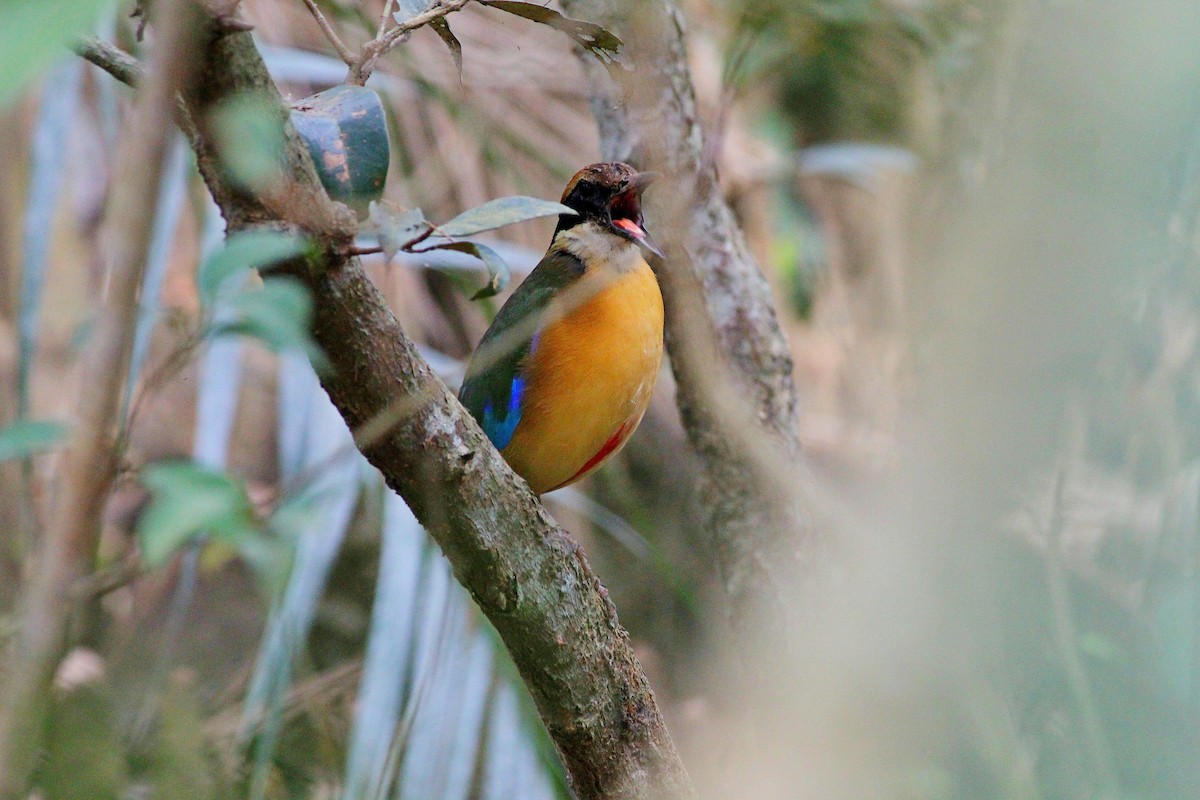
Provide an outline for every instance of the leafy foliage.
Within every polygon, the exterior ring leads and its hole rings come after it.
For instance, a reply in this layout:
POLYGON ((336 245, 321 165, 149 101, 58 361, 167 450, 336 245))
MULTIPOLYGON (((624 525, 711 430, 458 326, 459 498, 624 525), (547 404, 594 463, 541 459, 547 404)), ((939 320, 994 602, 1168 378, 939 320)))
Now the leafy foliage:
POLYGON ((237 97, 225 102, 213 111, 212 129, 219 156, 228 178, 235 184, 249 191, 261 191, 276 185, 282 177, 283 132, 280 123, 281 109, 264 104, 258 97, 237 97))
POLYGON ((296 257, 305 251, 307 241, 292 234, 271 230, 252 230, 235 233, 228 238, 223 246, 202 263, 197 274, 197 286, 202 304, 210 307, 216 303, 223 288, 229 284, 231 276, 256 268, 260 268, 296 257))
POLYGON ((312 299, 309 290, 296 279, 286 276, 269 276, 257 287, 237 278, 252 269, 264 267, 298 257, 305 252, 308 240, 291 234, 270 230, 255 230, 233 234, 225 245, 204 261, 197 274, 197 287, 201 301, 214 318, 207 329, 211 335, 244 335, 258 340, 275 352, 297 350, 306 353, 320 371, 328 367, 328 360, 311 336, 312 299))
MULTIPOLYGON (((153 493, 152 500, 139 521, 138 538, 143 560, 150 568, 162 566, 188 542, 205 535, 237 552, 254 570, 267 591, 274 595, 281 589, 289 568, 290 546, 279 529, 289 527, 260 522, 244 488, 226 474, 189 462, 163 462, 150 465, 143 470, 142 481, 153 493)), ((286 519, 293 512, 276 512, 286 519)))
POLYGON ((19 96, 29 82, 42 73, 52 60, 63 55, 62 46, 75 36, 89 29, 103 10, 109 6, 108 0, 11 0, 3 5, 3 23, 0 27, 0 109, 4 108, 19 96))
POLYGON ((311 336, 312 299, 309 290, 294 277, 270 277, 257 289, 246 289, 232 299, 232 321, 216 324, 214 335, 231 334, 247 335, 258 340, 275 352, 282 352, 293 349, 304 351, 318 370, 322 371, 328 368, 328 359, 311 336))

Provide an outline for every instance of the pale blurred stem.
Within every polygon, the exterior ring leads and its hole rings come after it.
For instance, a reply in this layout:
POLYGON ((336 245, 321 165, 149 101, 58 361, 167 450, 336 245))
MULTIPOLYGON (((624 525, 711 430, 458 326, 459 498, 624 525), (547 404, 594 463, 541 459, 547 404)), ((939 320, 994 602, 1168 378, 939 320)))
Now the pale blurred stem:
POLYGON ((1096 796, 1102 800, 1115 800, 1119 795, 1120 783, 1114 769, 1113 754, 1096 701, 1091 679, 1079 651, 1079 638, 1063 554, 1064 512, 1064 494, 1068 479, 1068 464, 1078 447, 1069 447, 1055 475, 1049 517, 1045 531, 1047 542, 1045 562, 1055 635, 1062 664, 1080 720, 1083 736, 1099 791, 1096 796))
MULTIPOLYGON (((501 635, 565 764, 571 785, 580 800, 671 800, 696 796, 668 732, 645 674, 606 594, 579 548, 509 468, 467 412, 419 354, 356 259, 348 255, 354 230, 324 236, 327 249, 319 264, 295 264, 292 271, 313 289, 315 305, 314 333, 333 365, 323 385, 352 430, 372 433, 363 451, 440 545, 458 578, 501 635), (399 415, 390 431, 380 432, 368 423, 388 416, 399 398, 413 398, 410 413, 399 415)), ((234 95, 249 93, 279 108, 292 194, 310 199, 320 186, 307 149, 292 130, 280 98, 248 33, 237 32, 211 38, 199 69, 202 76, 185 99, 187 119, 196 122, 192 138, 199 167, 232 231, 263 224, 280 225, 264 198, 240 194, 224 184, 202 125, 212 108, 234 95)), ((326 211, 292 207, 291 211, 329 227, 326 211)), ((447 2, 437 16, 452 10, 447 2)))
MULTIPOLYGON (((686 55, 683 18, 675 0, 635 3, 610 1, 606 21, 625 39, 631 71, 602 71, 584 54, 594 80, 592 107, 599 125, 603 155, 666 173, 666 179, 646 196, 656 235, 667 243, 668 259, 658 270, 666 304, 667 346, 678 387, 677 400, 690 442, 700 457, 704 475, 703 497, 725 589, 737 625, 766 621, 773 641, 785 643, 800 610, 795 591, 812 577, 824 537, 809 517, 810 482, 801 460, 791 354, 775 313, 771 292, 719 187, 712 159, 708 158, 686 55)), ((563 0, 567 9, 594 19, 605 16, 593 1, 563 0)))
POLYGON ((38 551, 36 565, 23 592, 17 634, 8 654, 6 678, 0 697, 0 798, 23 797, 39 744, 43 713, 53 673, 70 642, 71 619, 78 600, 73 587, 92 571, 106 500, 116 468, 114 441, 122 389, 134 336, 137 300, 150 238, 150 225, 178 88, 183 85, 196 48, 198 15, 190 0, 159 0, 152 9, 157 38, 152 64, 135 104, 118 158, 105 233, 110 269, 107 289, 82 366, 80 403, 50 523, 38 551))

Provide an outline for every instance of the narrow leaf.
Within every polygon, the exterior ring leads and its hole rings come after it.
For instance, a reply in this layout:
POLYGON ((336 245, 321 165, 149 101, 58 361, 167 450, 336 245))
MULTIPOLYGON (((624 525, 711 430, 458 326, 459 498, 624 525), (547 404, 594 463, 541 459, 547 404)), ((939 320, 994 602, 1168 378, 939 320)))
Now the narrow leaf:
POLYGON ((22 458, 53 448, 60 443, 66 432, 66 426, 59 422, 34 420, 18 420, 0 430, 0 461, 22 458))
POLYGON ((465 253, 480 258, 488 272, 489 278, 487 285, 480 289, 472 296, 471 300, 477 300, 493 296, 504 290, 511 280, 511 275, 508 265, 500 255, 490 247, 474 242, 450 242, 436 245, 429 250, 445 249, 465 253))
POLYGON ((430 26, 446 44, 456 66, 459 82, 462 83, 463 73, 463 52, 461 43, 452 31, 446 19, 442 17, 430 22, 430 26))
POLYGON ((284 232, 268 230, 253 230, 232 234, 218 251, 205 260, 197 273, 197 284, 201 302, 210 307, 216 300, 222 287, 230 276, 248 269, 265 267, 297 256, 303 252, 307 243, 305 239, 284 232))
POLYGON ((509 0, 479 0, 483 4, 546 25, 566 34, 592 53, 605 64, 614 63, 623 44, 621 39, 603 27, 592 23, 569 18, 550 8, 532 3, 509 0))
POLYGON ((466 211, 438 226, 438 233, 447 237, 456 237, 467 236, 537 218, 567 214, 576 215, 574 210, 560 203, 524 196, 510 196, 490 201, 466 211))

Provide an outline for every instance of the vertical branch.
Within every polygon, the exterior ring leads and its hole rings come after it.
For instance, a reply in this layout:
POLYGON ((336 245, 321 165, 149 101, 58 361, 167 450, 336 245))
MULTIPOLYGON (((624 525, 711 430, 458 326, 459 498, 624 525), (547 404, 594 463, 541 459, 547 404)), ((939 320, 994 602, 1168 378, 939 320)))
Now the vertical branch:
POLYGON ((69 625, 74 606, 71 587, 92 569, 106 499, 115 470, 114 438, 123 383, 133 341, 139 288, 149 246, 151 207, 157 194, 166 144, 173 131, 172 117, 176 93, 185 80, 197 48, 199 12, 190 0, 163 0, 153 5, 156 39, 150 73, 135 104, 118 161, 105 231, 110 271, 106 295, 83 364, 79 409, 53 515, 23 597, 18 630, 8 656, 6 680, 0 694, 0 798, 22 797, 34 761, 46 695, 53 673, 69 642, 69 625))
MULTIPOLYGON (((690 442, 700 456, 705 476, 704 500, 727 596, 739 624, 758 614, 775 622, 781 632, 795 615, 791 592, 809 573, 820 538, 806 510, 808 488, 804 471, 796 468, 801 459, 791 355, 777 318, 770 290, 719 187, 715 164, 708 158, 685 46, 683 16, 675 0, 641 4, 610 0, 607 20, 625 38, 631 72, 612 71, 615 81, 593 66, 593 106, 600 130, 604 155, 665 172, 667 186, 647 196, 667 246, 668 258, 658 270, 666 304, 667 345, 678 388, 677 400, 690 442)), ((566 0, 566 6, 594 19, 598 15, 594 3, 566 0)))

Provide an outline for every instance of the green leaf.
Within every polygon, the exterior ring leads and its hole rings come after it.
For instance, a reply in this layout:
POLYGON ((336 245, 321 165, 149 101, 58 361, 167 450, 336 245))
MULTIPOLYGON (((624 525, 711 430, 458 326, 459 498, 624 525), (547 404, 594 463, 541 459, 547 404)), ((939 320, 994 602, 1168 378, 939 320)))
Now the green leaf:
POLYGON ((524 196, 511 196, 490 201, 462 213, 447 222, 437 226, 437 233, 447 237, 467 236, 536 218, 566 214, 576 215, 574 210, 560 203, 524 196))
POLYGON ((513 0, 479 0, 483 4, 546 25, 566 34, 592 53, 605 64, 615 63, 623 43, 621 39, 603 27, 592 23, 571 19, 552 9, 529 2, 517 2, 513 0))
POLYGON ((100 13, 109 6, 109 0, 8 0, 0 5, 0 15, 3 19, 0 29, 0 109, 7 107, 23 92, 29 82, 44 73, 47 65, 56 58, 67 56, 64 46, 77 36, 91 29, 100 13))
POLYGON ((151 567, 161 566, 187 542, 202 533, 207 532, 234 544, 255 533, 255 523, 251 503, 243 488, 226 475, 189 462, 165 462, 149 465, 142 472, 142 482, 153 492, 153 499, 139 520, 138 529, 139 544, 144 562, 151 567))
POLYGON ((312 313, 312 298, 307 288, 296 279, 289 277, 269 277, 259 288, 247 288, 232 299, 233 320, 216 326, 214 335, 234 334, 250 336, 257 339, 274 351, 300 350, 306 353, 319 372, 328 368, 327 358, 312 338, 310 328, 312 313))
POLYGON ((504 290, 508 285, 511 279, 509 267, 502 257, 494 249, 475 242, 453 242, 435 245, 429 250, 442 249, 466 253, 480 259, 488 271, 489 277, 488 284, 476 292, 470 299, 477 300, 493 296, 504 290))
POLYGON ((18 420, 0 430, 0 461, 22 458, 53 448, 60 443, 66 432, 66 426, 59 422, 36 420, 18 420))
POLYGON ((265 190, 281 183, 283 175, 283 159, 284 147, 282 109, 254 96, 243 95, 231 98, 213 110, 211 124, 221 164, 230 180, 239 187, 253 192, 265 190))
POLYGON ((403 209, 395 204, 387 201, 378 201, 370 204, 368 223, 362 227, 364 231, 377 238, 386 256, 390 260, 400 251, 405 249, 430 232, 431 226, 421 209, 403 209))
POLYGON ((428 24, 434 30, 447 46, 457 69, 460 84, 463 76, 463 52, 461 43, 452 31, 446 19, 444 17, 435 19, 428 24))
POLYGON ((285 232, 266 230, 249 230, 232 234, 220 249, 211 255, 200 267, 197 274, 197 284, 201 303, 209 307, 217 298, 220 290, 230 276, 244 270, 263 267, 296 257, 304 251, 308 243, 306 239, 285 232))

